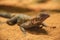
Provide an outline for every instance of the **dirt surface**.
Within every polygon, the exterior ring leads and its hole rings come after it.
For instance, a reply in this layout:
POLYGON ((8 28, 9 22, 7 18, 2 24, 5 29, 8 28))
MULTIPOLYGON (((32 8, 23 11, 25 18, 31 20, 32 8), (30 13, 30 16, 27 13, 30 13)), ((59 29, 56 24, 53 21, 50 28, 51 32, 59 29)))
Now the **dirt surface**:
MULTIPOLYGON (((17 24, 16 25, 11 26, 7 24, 6 23, 0 24, 0 40, 60 40, 60 12, 50 12, 48 13, 50 16, 49 18, 45 20, 44 23, 49 26, 48 27, 44 27, 41 30, 40 28, 33 28, 28 30, 26 30, 26 35, 25 34, 23 34, 23 32, 20 30, 19 26, 17 24)), ((31 1, 28 1, 28 2, 27 1, 25 2, 25 1, 22 3, 21 4, 18 1, 15 1, 16 0, 10 1, 10 0, 7 1, 5 0, 5 1, 0 0, 0 4, 1 6, 0 6, 0 10, 2 10, 3 9, 3 11, 6 11, 6 12, 11 12, 11 14, 18 14, 18 13, 21 13, 21 11, 16 12, 17 10, 16 9, 11 10, 11 7, 7 7, 7 6, 17 6, 20 11, 21 9, 19 9, 20 7, 26 8, 24 7, 25 3, 27 6, 28 9, 32 9, 35 10, 35 11, 32 12, 22 12, 23 14, 26 14, 31 16, 35 16, 38 15, 39 12, 40 12, 40 10, 44 9, 55 10, 55 9, 59 9, 60 10, 60 4, 58 2, 54 2, 54 1, 48 1, 47 3, 44 4, 30 4, 31 3, 31 1), (2 5, 5 5, 3 8, 2 5), (6 8, 8 8, 7 10, 6 8), (12 13, 11 11, 13 11, 12 13), (5 7, 5 10, 4 7, 5 7), (7 3, 9 3, 7 4, 7 3), (27 3, 26 2, 27 2, 27 3), (6 7, 5 6, 6 6, 6 7), (1 7, 2 7, 2 8, 1 7), (10 10, 9 9, 10 9, 10 10), (9 10, 9 11, 8 11, 9 10)), ((8 19, 0 17, 0 21, 3 22, 7 21, 8 19)))
MULTIPOLYGON (((54 13, 50 14, 50 17, 46 20, 43 22, 49 26, 42 29, 38 28, 33 28, 29 30, 26 30, 27 34, 25 36, 23 33, 19 28, 20 27, 16 25, 12 26, 7 25, 9 24, 3 23, 5 24, 0 24, 0 40, 60 40, 59 36, 60 38, 60 14, 58 13, 54 13)), ((2 22, 7 20, 8 19, 2 18, 0 18, 2 22)), ((33 15, 32 13, 31 15, 33 15)))

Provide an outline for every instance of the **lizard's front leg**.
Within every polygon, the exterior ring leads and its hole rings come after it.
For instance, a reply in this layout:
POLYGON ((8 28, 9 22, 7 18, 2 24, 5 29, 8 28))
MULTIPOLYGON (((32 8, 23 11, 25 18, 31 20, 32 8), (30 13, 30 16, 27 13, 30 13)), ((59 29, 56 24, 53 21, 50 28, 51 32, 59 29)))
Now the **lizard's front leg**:
POLYGON ((40 28, 47 27, 47 25, 43 23, 42 22, 39 26, 40 28))
POLYGON ((26 34, 26 32, 25 28, 21 25, 21 21, 19 20, 18 19, 17 24, 23 33, 24 34, 26 34))
POLYGON ((20 26, 21 31, 25 34, 26 34, 26 31, 24 27, 20 26))

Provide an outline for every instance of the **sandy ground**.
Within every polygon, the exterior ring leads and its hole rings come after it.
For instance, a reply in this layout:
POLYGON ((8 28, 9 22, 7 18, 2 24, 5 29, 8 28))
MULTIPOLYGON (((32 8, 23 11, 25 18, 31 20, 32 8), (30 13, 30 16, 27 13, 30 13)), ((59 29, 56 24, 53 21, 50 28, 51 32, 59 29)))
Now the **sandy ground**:
MULTIPOLYGON (((23 33, 19 28, 20 27, 16 25, 12 26, 7 25, 9 24, 4 23, 5 24, 0 24, 0 40, 60 40, 60 14, 58 13, 54 13, 50 14, 50 17, 43 22, 47 25, 49 26, 47 27, 45 27, 41 29, 39 28, 35 28, 28 30, 25 31, 27 32, 25 36, 23 33), (54 28, 55 27, 57 28, 54 28)), ((5 20, 6 21, 8 19, 2 18, 0 18, 2 22, 5 20)), ((32 15, 32 14, 31 13, 31 15, 32 15)))
MULTIPOLYGON (((32 28, 32 29, 26 30, 26 35, 25 34, 23 34, 23 32, 20 30, 19 26, 17 24, 12 26, 11 26, 7 24, 6 23, 0 24, 0 40, 60 40, 60 13, 59 12, 49 12, 50 15, 50 17, 44 21, 45 24, 48 25, 48 27, 45 27, 41 29, 40 28, 32 28)), ((52 10, 52 9, 59 9, 60 10, 60 4, 58 2, 54 2, 54 1, 51 2, 50 0, 50 1, 44 4, 33 4, 31 5, 31 1, 26 1, 26 2, 25 1, 20 4, 20 2, 14 0, 12 1, 11 0, 7 0, 7 1, 5 0, 5 1, 0 0, 0 11, 2 8, 1 7, 2 7, 2 5, 6 5, 6 6, 16 6, 16 7, 19 7, 18 10, 20 7, 26 8, 24 6, 26 4, 28 9, 33 9, 33 10, 36 10, 34 12, 28 12, 27 13, 26 12, 24 14, 26 14, 31 16, 33 16, 33 15, 36 16, 38 12, 38 14, 41 9, 49 9, 52 10), (7 3, 9 3, 7 4, 7 3), (27 3, 26 3, 27 2, 27 3)), ((3 9, 4 11, 8 11, 9 10, 9 12, 13 11, 16 15, 19 11, 16 13, 17 9, 14 9, 12 10, 11 8, 8 7, 5 7, 5 10, 3 6, 3 9), (8 8, 7 10, 6 8, 8 8), (10 8, 11 10, 9 10, 10 8)), ((7 21, 8 19, 0 17, 0 21, 4 22, 4 21, 7 21)), ((13 14, 13 13, 10 13, 13 14)), ((20 9, 21 10, 21 9, 20 9)), ((20 12, 21 12, 21 11, 20 12)))

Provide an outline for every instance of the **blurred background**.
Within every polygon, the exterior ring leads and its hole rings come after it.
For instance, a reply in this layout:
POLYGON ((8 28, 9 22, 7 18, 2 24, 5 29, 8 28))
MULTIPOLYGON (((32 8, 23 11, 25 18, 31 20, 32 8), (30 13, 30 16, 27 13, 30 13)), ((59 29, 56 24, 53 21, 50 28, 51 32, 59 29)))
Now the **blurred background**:
MULTIPOLYGON (((33 30, 35 29, 31 30, 26 30, 27 32, 26 36, 24 36, 23 32, 20 30, 18 25, 17 24, 13 26, 9 26, 8 24, 4 23, 5 24, 0 24, 0 40, 60 40, 60 0, 0 0, 0 12, 4 13, 8 13, 9 14, 10 13, 16 15, 17 14, 21 14, 19 13, 25 14, 31 16, 36 16, 37 15, 41 12, 49 12, 47 13, 51 16, 49 18, 44 21, 44 23, 48 25, 48 27, 41 29, 37 30, 39 29, 33 30), (57 28, 53 28, 53 26, 55 27, 57 28)), ((0 16, 0 21, 3 22, 7 21, 8 19, 1 17, 0 16)))

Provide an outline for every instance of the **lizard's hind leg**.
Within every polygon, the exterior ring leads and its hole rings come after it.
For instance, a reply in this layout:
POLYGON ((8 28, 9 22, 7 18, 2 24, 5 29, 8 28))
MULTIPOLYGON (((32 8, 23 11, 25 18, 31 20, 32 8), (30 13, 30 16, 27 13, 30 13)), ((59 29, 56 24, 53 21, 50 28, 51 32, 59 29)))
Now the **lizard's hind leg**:
POLYGON ((12 17, 14 18, 9 19, 7 22, 8 25, 15 25, 17 22, 17 17, 12 17))

